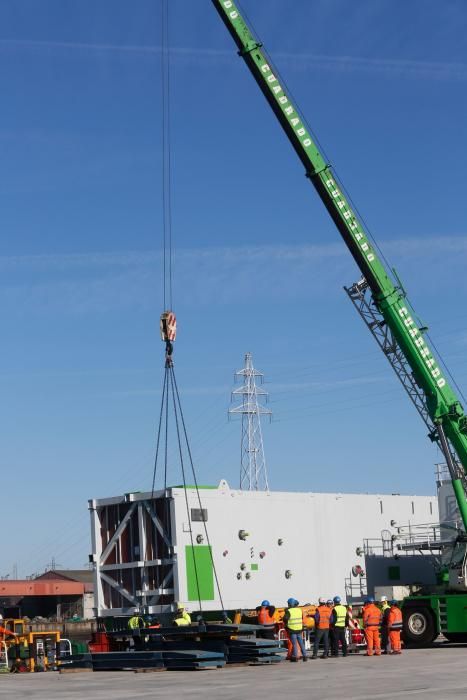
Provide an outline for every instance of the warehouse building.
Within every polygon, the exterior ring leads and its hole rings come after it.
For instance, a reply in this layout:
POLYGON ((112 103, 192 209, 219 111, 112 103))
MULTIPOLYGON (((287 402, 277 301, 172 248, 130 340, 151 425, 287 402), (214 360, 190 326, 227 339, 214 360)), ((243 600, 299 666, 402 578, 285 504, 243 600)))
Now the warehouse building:
POLYGON ((88 619, 92 617, 93 600, 93 573, 89 570, 65 570, 51 569, 33 578, 21 580, 5 579, 0 581, 0 609, 3 617, 14 617, 18 618, 26 616, 31 619, 37 617, 49 618, 53 617, 57 620, 64 620, 76 617, 83 619, 88 619))

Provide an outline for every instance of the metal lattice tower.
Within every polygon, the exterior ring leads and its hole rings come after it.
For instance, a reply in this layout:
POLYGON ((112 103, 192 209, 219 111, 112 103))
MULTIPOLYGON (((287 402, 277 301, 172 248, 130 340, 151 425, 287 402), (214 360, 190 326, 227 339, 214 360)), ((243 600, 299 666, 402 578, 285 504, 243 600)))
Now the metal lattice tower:
POLYGON ((269 489, 260 418, 262 414, 272 417, 272 411, 259 404, 258 397, 263 397, 268 401, 268 392, 257 386, 257 379, 260 385, 264 378, 264 374, 253 368, 252 353, 245 353, 245 367, 235 373, 235 381, 242 381, 242 386, 232 391, 232 401, 239 400, 238 404, 229 409, 229 415, 242 415, 240 490, 269 490, 269 489))
POLYGON ((347 294, 383 352, 428 429, 430 439, 438 444, 439 448, 446 458, 446 462, 452 473, 462 480, 467 490, 467 478, 451 443, 447 438, 441 425, 435 425, 430 416, 425 393, 418 384, 401 348, 394 334, 374 302, 372 294, 367 281, 363 278, 349 287, 344 287, 347 294))

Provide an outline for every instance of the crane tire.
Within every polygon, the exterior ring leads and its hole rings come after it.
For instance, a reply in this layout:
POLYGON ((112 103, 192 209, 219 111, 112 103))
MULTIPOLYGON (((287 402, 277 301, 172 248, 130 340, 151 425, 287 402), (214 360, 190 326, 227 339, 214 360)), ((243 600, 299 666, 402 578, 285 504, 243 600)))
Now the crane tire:
POLYGON ((429 647, 437 636, 435 621, 432 611, 428 606, 408 606, 403 609, 403 637, 407 646, 418 647, 429 647))

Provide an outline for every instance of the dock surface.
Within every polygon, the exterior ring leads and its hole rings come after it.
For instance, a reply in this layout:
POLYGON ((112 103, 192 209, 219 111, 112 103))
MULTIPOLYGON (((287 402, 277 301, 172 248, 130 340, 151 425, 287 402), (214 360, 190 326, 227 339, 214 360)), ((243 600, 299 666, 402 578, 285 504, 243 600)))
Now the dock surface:
POLYGON ((186 698, 190 700, 238 700, 243 697, 258 700, 302 700, 307 697, 318 697, 322 700, 344 697, 348 700, 390 700, 404 697, 427 700, 465 700, 467 692, 467 678, 465 672, 467 646, 443 645, 434 648, 405 651, 401 656, 366 657, 359 655, 344 658, 292 663, 286 662, 264 667, 250 666, 198 671, 167 671, 156 673, 117 672, 55 673, 4 675, 0 676, 0 698, 38 700, 105 700, 120 700, 131 698, 186 698))

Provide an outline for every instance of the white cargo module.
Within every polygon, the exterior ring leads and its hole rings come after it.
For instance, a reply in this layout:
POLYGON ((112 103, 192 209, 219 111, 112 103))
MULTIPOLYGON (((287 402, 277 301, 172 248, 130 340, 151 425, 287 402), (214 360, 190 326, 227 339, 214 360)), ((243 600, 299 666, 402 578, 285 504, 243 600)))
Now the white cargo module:
POLYGON ((366 538, 377 538, 394 523, 438 522, 437 497, 363 494, 270 492, 232 490, 224 480, 216 488, 200 488, 201 508, 195 488, 175 487, 153 493, 130 493, 122 496, 89 501, 95 573, 95 613, 101 617, 131 613, 137 609, 157 613, 172 610, 176 601, 186 603, 193 611, 199 609, 198 597, 204 611, 254 608, 265 598, 277 606, 284 605, 291 595, 302 602, 314 602, 321 596, 344 595, 344 583, 354 566, 363 562, 355 552, 366 538), (213 560, 223 601, 222 606, 217 589, 213 560))

